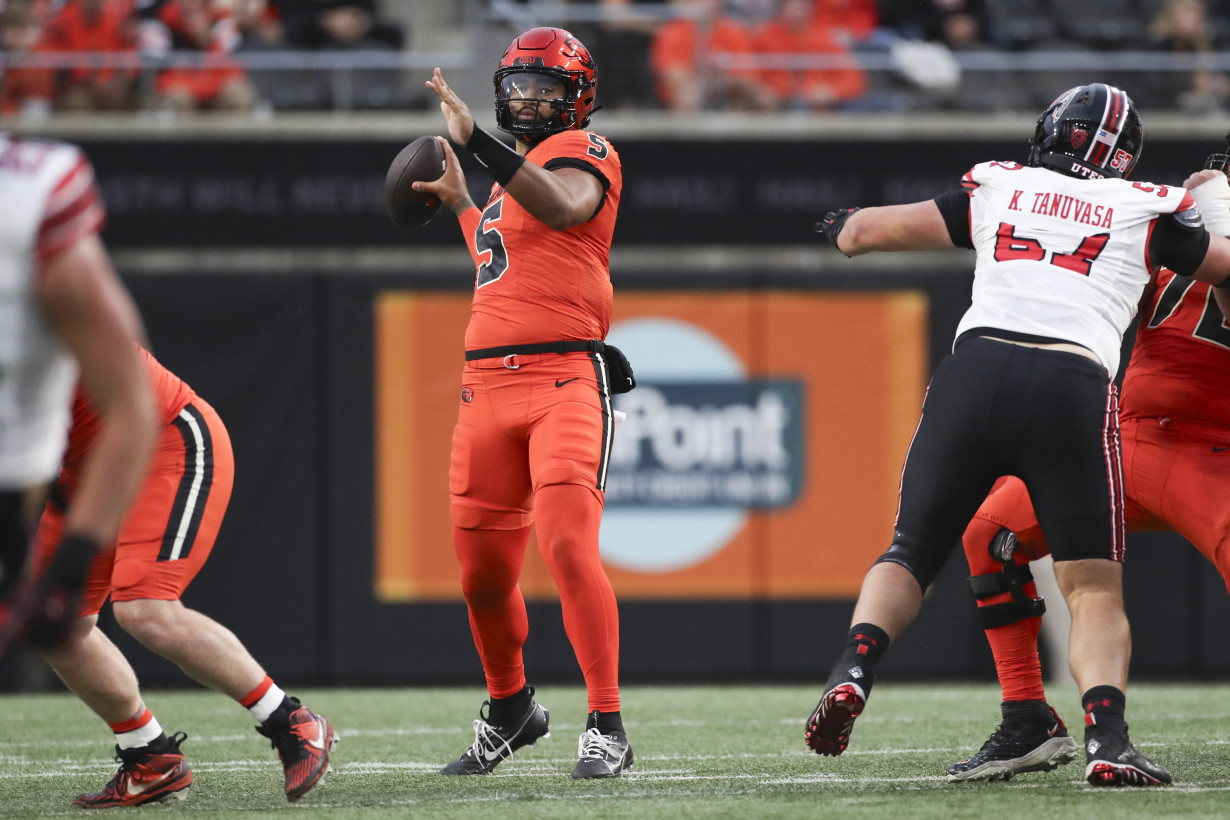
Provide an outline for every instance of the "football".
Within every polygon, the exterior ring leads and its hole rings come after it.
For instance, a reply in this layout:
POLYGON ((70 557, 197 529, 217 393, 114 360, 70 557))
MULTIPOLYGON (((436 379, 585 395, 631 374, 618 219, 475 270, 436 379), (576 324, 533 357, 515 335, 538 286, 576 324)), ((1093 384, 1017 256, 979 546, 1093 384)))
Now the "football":
POLYGON ((385 198, 386 208, 392 222, 399 228, 406 230, 416 229, 428 223, 440 209, 441 201, 436 195, 414 190, 411 185, 417 181, 433 181, 443 176, 446 161, 444 150, 435 136, 423 136, 415 140, 401 150, 389 167, 385 183, 385 198))

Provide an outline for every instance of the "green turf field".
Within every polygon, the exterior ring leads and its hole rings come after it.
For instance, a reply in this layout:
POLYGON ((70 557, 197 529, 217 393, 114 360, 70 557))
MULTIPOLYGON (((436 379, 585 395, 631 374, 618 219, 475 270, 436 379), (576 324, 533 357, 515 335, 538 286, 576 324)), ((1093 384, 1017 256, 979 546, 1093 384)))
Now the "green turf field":
MULTIPOLYGON (((1177 784, 1169 789, 1096 790, 1083 783, 1083 758, 1052 773, 1022 775, 1010 783, 948 784, 941 777, 946 764, 976 749, 998 722, 998 690, 985 686, 908 685, 884 680, 856 725, 851 746, 841 758, 820 758, 805 750, 801 729, 820 692, 816 688, 788 686, 625 687, 624 715, 638 763, 632 772, 614 781, 575 782, 569 777, 586 706, 580 688, 540 687, 538 699, 552 711, 552 735, 487 777, 447 778, 434 773, 473 741, 471 721, 484 694, 476 689, 309 690, 292 692, 333 721, 341 738, 327 780, 295 806, 282 797, 280 765, 241 709, 219 695, 194 691, 148 692, 147 701, 167 730, 188 732, 184 747, 196 774, 187 801, 115 812, 150 817, 206 817, 623 818, 971 818, 1005 820, 1021 818, 1230 817, 1230 685, 1136 685, 1129 691, 1129 716, 1136 745, 1171 769, 1177 784)), ((82 815, 70 803, 75 794, 99 789, 113 773, 112 741, 104 726, 69 695, 0 695, 0 817, 82 815)), ((1053 700, 1066 719, 1080 724, 1076 692, 1061 689, 1053 700)))

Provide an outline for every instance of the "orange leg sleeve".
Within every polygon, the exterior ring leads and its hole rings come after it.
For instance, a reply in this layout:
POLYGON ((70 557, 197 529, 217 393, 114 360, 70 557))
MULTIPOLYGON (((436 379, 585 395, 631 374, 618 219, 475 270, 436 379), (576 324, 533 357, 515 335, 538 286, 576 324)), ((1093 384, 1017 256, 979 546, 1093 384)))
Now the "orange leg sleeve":
POLYGON ((564 625, 585 679, 589 711, 614 712, 620 709, 618 678, 619 654, 619 630, 617 604, 612 587, 599 558, 599 530, 602 508, 602 498, 597 490, 577 484, 556 484, 542 487, 536 493, 537 532, 542 553, 560 593, 564 625))
MULTIPOLYGON (((1037 638, 1041 625, 1041 616, 1035 616, 985 631, 994 656, 997 673, 1005 701, 1028 700, 1046 700, 1037 645, 1037 638)), ((1004 525, 983 514, 987 507, 994 504, 997 494, 993 494, 972 521, 963 536, 963 543, 971 573, 975 576, 998 573, 1003 566, 989 554, 988 545, 1004 525)), ((977 601, 979 607, 1011 601, 1011 597, 1007 592, 977 601)), ((1037 597, 1036 585, 1031 581, 1025 585, 1025 592, 1032 597, 1037 597)), ((1027 563, 1029 559, 1021 549, 1014 557, 1017 564, 1027 563)))
POLYGON ((489 694, 494 698, 510 697, 520 691, 526 684, 522 648, 528 635, 528 620, 525 603, 518 583, 530 530, 530 526, 509 530, 487 530, 465 529, 453 526, 454 548, 461 564, 463 593, 467 602, 472 635, 483 666, 489 694))

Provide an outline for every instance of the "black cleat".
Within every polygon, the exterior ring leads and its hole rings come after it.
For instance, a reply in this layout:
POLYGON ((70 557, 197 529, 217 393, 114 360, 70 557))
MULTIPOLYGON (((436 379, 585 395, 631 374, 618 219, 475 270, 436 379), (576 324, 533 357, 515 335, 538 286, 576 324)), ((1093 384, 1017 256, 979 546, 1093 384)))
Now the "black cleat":
MULTIPOLYGON (((512 757, 514 752, 528 745, 533 747, 540 738, 549 738, 549 711, 532 700, 533 688, 529 687, 530 707, 522 717, 508 726, 500 726, 490 723, 480 707, 480 718, 474 721, 475 741, 460 758, 443 767, 439 773, 449 775, 478 775, 491 773, 501 762, 512 757)), ((490 702, 485 700, 482 706, 489 710, 490 702)))
POLYGON ((1158 786, 1172 784, 1172 777, 1168 771, 1136 750, 1126 734, 1119 735, 1095 726, 1085 726, 1085 748, 1087 757, 1086 780, 1094 786, 1158 786))
POLYGON ((947 782, 1009 780, 1017 774, 1039 771, 1049 771, 1074 760, 1078 747, 1076 741, 1069 734, 1064 723, 1049 705, 1039 701, 1039 706, 1045 706, 1051 715, 1040 720, 1037 715, 1019 716, 1008 703, 1004 704, 1004 720, 977 753, 967 759, 951 765, 946 770, 947 782))
POLYGON ((606 778, 619 776, 622 772, 633 767, 634 758, 632 750, 624 732, 620 731, 602 732, 596 728, 589 728, 579 737, 578 750, 579 760, 572 773, 573 779, 606 778))

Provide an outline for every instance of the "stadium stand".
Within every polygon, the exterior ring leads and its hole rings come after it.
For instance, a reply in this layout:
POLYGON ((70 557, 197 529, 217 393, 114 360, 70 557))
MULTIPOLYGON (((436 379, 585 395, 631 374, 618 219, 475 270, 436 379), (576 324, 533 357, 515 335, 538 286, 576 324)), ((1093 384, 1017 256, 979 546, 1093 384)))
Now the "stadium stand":
MULTIPOLYGON (((13 32, 4 44, 3 117, 44 116, 81 102, 63 94, 65 79, 116 66, 131 55, 99 55, 88 37, 68 51, 54 35, 51 22, 73 7, 90 5, 141 22, 139 99, 127 107, 160 108, 168 76, 194 88, 193 78, 219 77, 218 60, 225 58, 227 71, 245 73, 257 99, 219 107, 255 112, 348 110, 407 111, 425 107, 419 76, 437 65, 454 72, 463 88, 483 90, 487 72, 471 65, 476 44, 503 40, 509 31, 539 24, 568 25, 602 54, 607 104, 624 110, 652 110, 662 104, 653 87, 650 48, 655 33, 674 19, 696 19, 703 0, 423 0, 243 0, 8 0, 1 22, 13 32), (181 5, 197 7, 207 29, 190 38, 165 22, 181 5), (41 72, 60 78, 50 101, 30 95, 46 93, 30 72, 41 72), (19 29, 32 18, 41 32, 33 46, 19 29), (162 33, 149 24, 162 20, 162 33)), ((1218 51, 1230 34, 1230 0, 1090 0, 1075 4, 1052 0, 963 0, 956 15, 952 3, 901 4, 884 0, 815 0, 817 19, 856 59, 868 82, 861 98, 813 108, 809 115, 824 117, 832 111, 1022 111, 1048 101, 1055 88, 1089 76, 1090 69, 1136 93, 1145 108, 1207 113, 1224 110, 1230 93, 1230 56, 1218 51)), ((834 70, 840 57, 818 52, 790 54, 776 48, 750 57, 756 70, 809 72, 834 70)), ((756 38, 773 17, 778 4, 769 0, 718 0, 727 21, 756 38)), ((745 62, 715 68, 715 74, 747 71, 745 62)), ((723 110, 721 99, 706 102, 703 110, 723 110)))

